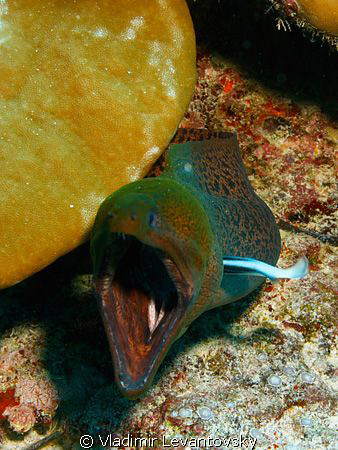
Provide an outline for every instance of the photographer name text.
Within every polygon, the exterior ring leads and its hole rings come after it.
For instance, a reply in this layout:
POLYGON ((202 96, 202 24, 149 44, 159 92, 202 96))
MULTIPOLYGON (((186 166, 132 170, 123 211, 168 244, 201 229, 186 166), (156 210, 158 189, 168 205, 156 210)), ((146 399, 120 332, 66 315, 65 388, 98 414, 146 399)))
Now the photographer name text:
POLYGON ((87 449, 92 447, 98 443, 103 447, 116 447, 114 448, 134 447, 138 448, 141 447, 152 448, 161 446, 161 448, 193 447, 236 448, 241 448, 250 450, 254 450, 257 440, 257 439, 249 435, 240 434, 226 438, 224 437, 171 437, 161 436, 161 438, 153 437, 135 437, 130 434, 124 437, 118 437, 115 435, 109 434, 104 436, 99 434, 96 440, 92 435, 83 435, 80 439, 80 447, 87 449))

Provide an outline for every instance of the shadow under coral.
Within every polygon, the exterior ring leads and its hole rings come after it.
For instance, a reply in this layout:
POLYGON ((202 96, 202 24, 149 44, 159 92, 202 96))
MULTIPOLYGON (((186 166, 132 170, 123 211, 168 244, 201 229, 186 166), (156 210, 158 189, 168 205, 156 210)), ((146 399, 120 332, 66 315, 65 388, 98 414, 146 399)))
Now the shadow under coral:
MULTIPOLYGON (((80 274, 90 273, 90 266, 87 243, 69 254, 61 258, 44 270, 15 286, 0 292, 0 339, 9 335, 12 329, 22 325, 37 326, 43 329, 46 337, 41 343, 42 363, 58 392, 59 404, 55 419, 61 424, 66 425, 67 431, 76 434, 85 431, 91 433, 105 432, 112 433, 119 428, 125 428, 129 412, 135 402, 123 398, 115 387, 113 369, 108 344, 95 299, 89 287, 82 291, 74 287, 74 280, 80 274)), ((248 297, 231 305, 207 312, 194 322, 183 338, 176 342, 163 363, 155 379, 154 385, 166 374, 179 355, 207 337, 222 336, 231 339, 239 339, 230 335, 227 330, 228 326, 247 309, 257 296, 257 292, 248 297)), ((273 330, 259 330, 254 338, 265 339, 274 334, 273 330)))

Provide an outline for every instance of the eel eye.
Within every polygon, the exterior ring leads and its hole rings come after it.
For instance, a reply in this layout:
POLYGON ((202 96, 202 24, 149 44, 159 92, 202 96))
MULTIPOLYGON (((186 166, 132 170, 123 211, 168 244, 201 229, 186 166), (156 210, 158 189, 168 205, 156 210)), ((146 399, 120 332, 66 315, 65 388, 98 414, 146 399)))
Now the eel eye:
POLYGON ((108 211, 107 213, 107 217, 111 219, 114 219, 115 218, 115 214, 111 211, 108 211))
POLYGON ((156 223, 156 214, 152 212, 151 211, 148 215, 148 223, 149 227, 155 227, 156 223))

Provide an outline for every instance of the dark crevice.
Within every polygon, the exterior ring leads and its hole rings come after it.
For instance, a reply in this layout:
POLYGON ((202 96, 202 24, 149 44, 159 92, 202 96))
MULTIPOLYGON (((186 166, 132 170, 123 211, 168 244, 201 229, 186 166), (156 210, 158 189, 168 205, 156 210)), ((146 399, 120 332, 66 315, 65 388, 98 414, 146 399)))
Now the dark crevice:
POLYGON ((322 242, 325 243, 335 246, 338 246, 338 236, 326 235, 322 233, 311 230, 308 230, 291 224, 280 219, 277 223, 280 229, 287 231, 290 231, 299 234, 299 233, 303 233, 312 237, 316 238, 322 242))

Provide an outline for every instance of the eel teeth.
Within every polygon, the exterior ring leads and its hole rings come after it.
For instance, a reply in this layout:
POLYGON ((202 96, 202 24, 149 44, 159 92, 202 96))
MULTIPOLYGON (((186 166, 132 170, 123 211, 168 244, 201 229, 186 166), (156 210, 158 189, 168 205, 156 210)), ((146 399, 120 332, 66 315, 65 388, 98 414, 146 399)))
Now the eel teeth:
POLYGON ((155 326, 155 330, 164 316, 164 310, 165 309, 161 308, 160 312, 157 318, 157 319, 155 326))
POLYGON ((111 277, 109 276, 105 276, 102 281, 102 287, 104 291, 106 291, 110 288, 111 284, 111 277))
POLYGON ((150 334, 152 334, 157 327, 164 316, 164 310, 162 307, 159 313, 158 315, 157 313, 155 303, 153 298, 151 298, 148 308, 148 323, 150 334))
POLYGON ((155 328, 156 318, 156 308, 155 303, 153 298, 151 298, 150 301, 148 308, 148 323, 150 334, 152 334, 155 328))

